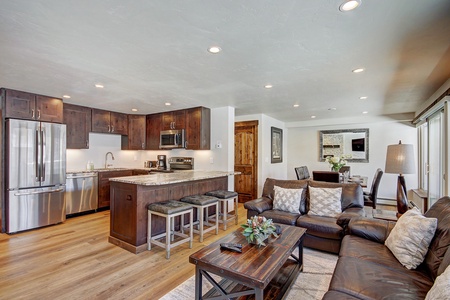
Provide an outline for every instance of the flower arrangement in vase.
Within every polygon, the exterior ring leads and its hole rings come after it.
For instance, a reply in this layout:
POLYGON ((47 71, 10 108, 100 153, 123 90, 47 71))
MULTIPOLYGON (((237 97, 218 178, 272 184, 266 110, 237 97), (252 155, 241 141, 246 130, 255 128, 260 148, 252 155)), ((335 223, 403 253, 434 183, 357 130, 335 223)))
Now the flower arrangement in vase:
POLYGON ((252 244, 256 244, 259 246, 264 246, 266 245, 264 241, 272 235, 275 237, 279 237, 276 233, 276 227, 273 223, 272 219, 267 219, 263 216, 254 216, 248 219, 246 223, 240 226, 245 229, 242 233, 246 238, 248 242, 252 244))
POLYGON ((341 155, 340 157, 328 156, 327 156, 325 160, 331 165, 331 170, 334 171, 338 172, 339 171, 341 167, 345 166, 347 163, 347 159, 351 158, 351 155, 341 155))

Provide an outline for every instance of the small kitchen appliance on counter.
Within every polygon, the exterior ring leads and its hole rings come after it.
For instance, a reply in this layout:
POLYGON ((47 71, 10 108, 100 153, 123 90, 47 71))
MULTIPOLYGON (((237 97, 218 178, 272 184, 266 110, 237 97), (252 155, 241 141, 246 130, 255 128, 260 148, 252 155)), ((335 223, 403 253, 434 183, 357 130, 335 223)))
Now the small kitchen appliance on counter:
POLYGON ((170 157, 169 160, 170 169, 173 170, 192 170, 193 168, 194 162, 194 158, 190 157, 170 157))
POLYGON ((166 170, 167 168, 167 166, 166 155, 157 155, 157 169, 160 170, 166 170))

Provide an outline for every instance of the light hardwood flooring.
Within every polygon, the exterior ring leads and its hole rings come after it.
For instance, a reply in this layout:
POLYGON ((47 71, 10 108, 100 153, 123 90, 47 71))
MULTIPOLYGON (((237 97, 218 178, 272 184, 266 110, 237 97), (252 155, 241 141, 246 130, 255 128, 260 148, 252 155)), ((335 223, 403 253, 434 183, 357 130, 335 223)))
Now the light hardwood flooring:
MULTIPOLYGON (((158 299, 189 278, 194 275, 194 265, 188 262, 189 255, 238 228, 233 221, 224 232, 220 223, 219 235, 215 235, 213 231, 206 234, 204 242, 200 244, 198 235, 194 234, 194 242, 191 250, 186 243, 171 249, 170 261, 165 259, 165 250, 159 247, 152 247, 152 250, 135 255, 108 242, 110 212, 105 211, 68 219, 62 224, 12 235, 0 234, 0 299, 158 299)), ((239 204, 239 224, 246 221, 246 213, 243 204, 239 204)))

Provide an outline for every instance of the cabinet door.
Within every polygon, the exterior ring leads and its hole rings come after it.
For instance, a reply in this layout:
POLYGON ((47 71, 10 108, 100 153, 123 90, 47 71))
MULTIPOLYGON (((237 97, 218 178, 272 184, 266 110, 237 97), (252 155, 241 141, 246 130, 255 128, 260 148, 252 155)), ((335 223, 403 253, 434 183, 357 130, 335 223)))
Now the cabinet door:
POLYGON ((101 133, 110 133, 111 131, 110 118, 110 112, 108 111, 97 109, 92 109, 92 132, 101 133))
POLYGON ((146 116, 142 115, 128 115, 128 136, 122 135, 122 150, 145 150, 146 148, 145 142, 146 136, 146 116))
POLYGON ((35 105, 35 95, 30 93, 13 90, 6 89, 5 114, 5 118, 14 118, 23 119, 34 120, 36 114, 35 105))
POLYGON ((91 109, 87 107, 80 106, 64 103, 63 106, 63 123, 67 125, 67 139, 66 137, 67 145, 67 149, 89 149, 89 133, 91 129, 91 109))
POLYGON ((173 112, 166 112, 162 114, 162 129, 160 130, 169 130, 174 129, 173 126, 174 121, 174 117, 173 112))
POLYGON ((162 124, 163 114, 152 114, 146 116, 146 149, 149 150, 159 150, 160 138, 160 133, 162 129, 162 124))
POLYGON ((45 122, 62 123, 63 121, 63 103, 62 99, 49 97, 45 96, 37 95, 36 98, 36 120, 45 122))
POLYGON ((173 114, 174 119, 173 122, 174 129, 185 129, 186 123, 186 110, 180 110, 178 111, 174 111, 173 114))
POLYGON ((131 176, 132 174, 132 170, 125 170, 123 171, 113 171, 99 172, 98 175, 98 208, 110 207, 110 184, 109 179, 115 177, 131 176))
POLYGON ((115 112, 111 112, 110 111, 111 133, 124 135, 128 135, 128 115, 126 114, 115 112))
POLYGON ((185 130, 186 140, 186 149, 197 150, 210 150, 210 109, 203 107, 196 107, 198 108, 186 109, 186 126, 185 130))

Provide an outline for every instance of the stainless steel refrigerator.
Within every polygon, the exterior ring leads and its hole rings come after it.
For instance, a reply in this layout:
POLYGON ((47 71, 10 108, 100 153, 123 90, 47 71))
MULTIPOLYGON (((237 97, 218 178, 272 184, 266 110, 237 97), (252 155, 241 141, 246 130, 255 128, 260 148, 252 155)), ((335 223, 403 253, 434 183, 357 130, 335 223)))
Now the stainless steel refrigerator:
POLYGON ((64 197, 66 174, 66 125, 33 121, 10 119, 6 121, 6 186, 6 232, 11 233, 63 222, 66 218, 64 197))

